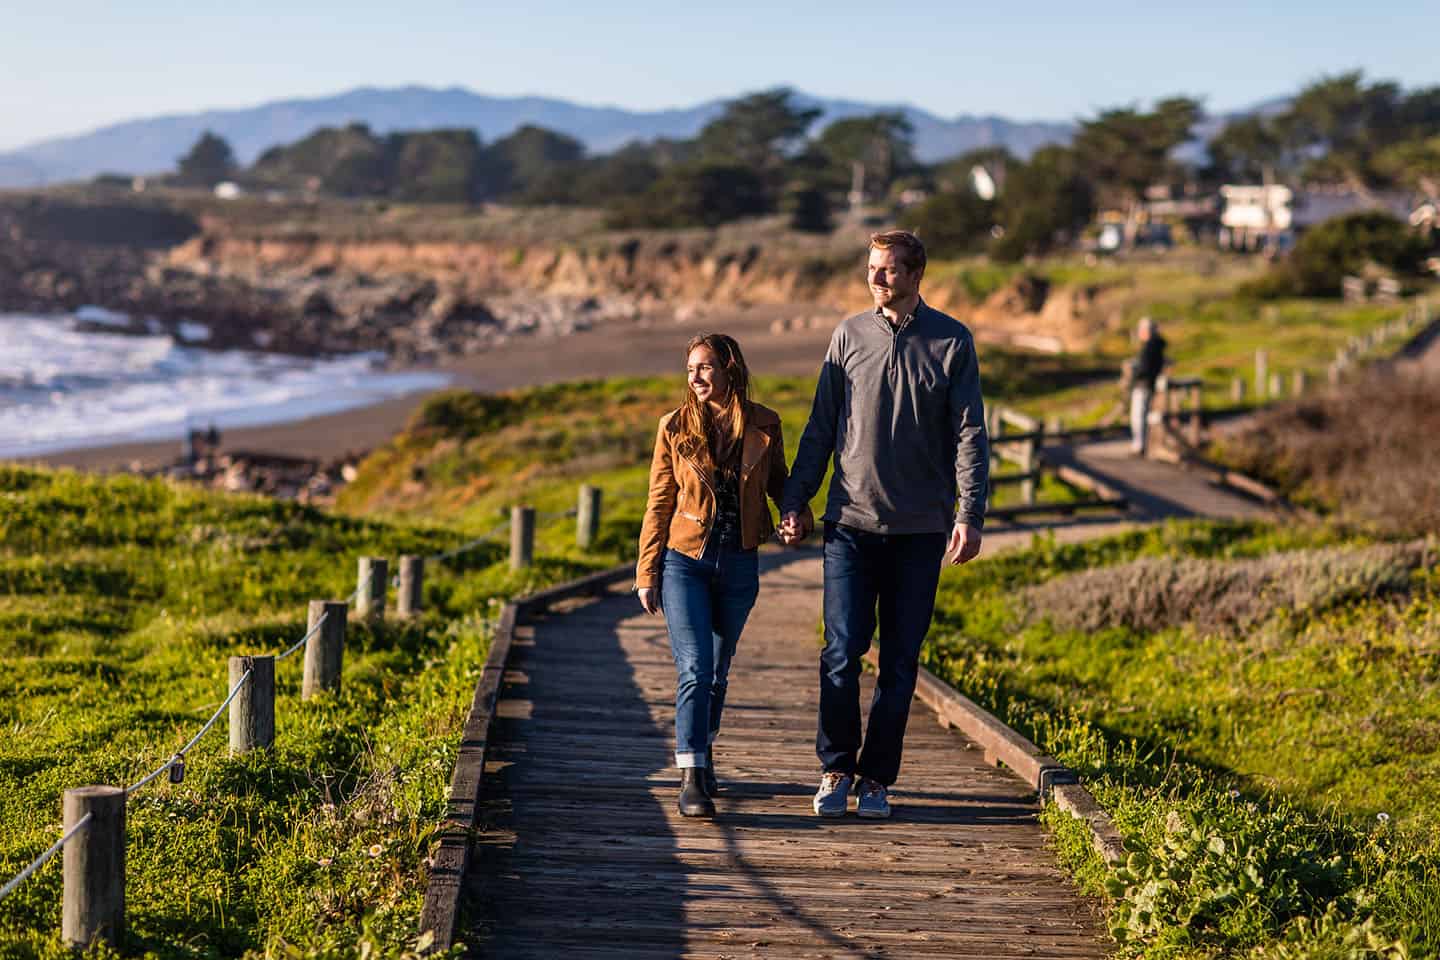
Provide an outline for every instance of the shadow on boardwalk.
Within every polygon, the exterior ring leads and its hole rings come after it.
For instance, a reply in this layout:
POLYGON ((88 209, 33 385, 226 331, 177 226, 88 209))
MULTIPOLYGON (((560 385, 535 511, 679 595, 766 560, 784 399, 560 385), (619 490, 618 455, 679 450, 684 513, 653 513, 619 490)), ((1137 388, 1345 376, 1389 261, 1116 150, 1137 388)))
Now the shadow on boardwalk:
POLYGON ((484 829, 473 865, 469 932, 460 938, 488 957, 790 957, 1015 956, 1100 957, 1107 953, 1091 913, 1053 862, 1033 798, 1019 781, 985 764, 979 752, 916 706, 907 740, 907 766, 895 791, 896 817, 887 823, 816 819, 809 806, 818 767, 813 750, 820 595, 818 550, 765 554, 761 597, 737 653, 717 760, 723 787, 716 821, 684 820, 673 810, 678 778, 672 764, 674 670, 662 619, 641 615, 632 595, 612 595, 554 612, 519 636, 502 695, 483 805, 484 829))

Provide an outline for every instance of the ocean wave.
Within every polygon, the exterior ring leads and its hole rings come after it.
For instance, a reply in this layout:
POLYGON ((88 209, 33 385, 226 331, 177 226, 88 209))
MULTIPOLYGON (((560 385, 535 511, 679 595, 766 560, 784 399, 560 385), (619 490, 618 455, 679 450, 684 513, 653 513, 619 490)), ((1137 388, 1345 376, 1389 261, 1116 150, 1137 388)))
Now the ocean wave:
POLYGON ((64 449, 133 441, 179 439, 187 428, 214 425, 223 429, 283 422, 370 405, 395 396, 444 386, 448 378, 435 372, 393 373, 377 369, 383 357, 373 352, 316 359, 237 350, 217 351, 185 346, 166 335, 130 336, 77 329, 75 316, 0 315, 0 458, 32 456, 64 449))

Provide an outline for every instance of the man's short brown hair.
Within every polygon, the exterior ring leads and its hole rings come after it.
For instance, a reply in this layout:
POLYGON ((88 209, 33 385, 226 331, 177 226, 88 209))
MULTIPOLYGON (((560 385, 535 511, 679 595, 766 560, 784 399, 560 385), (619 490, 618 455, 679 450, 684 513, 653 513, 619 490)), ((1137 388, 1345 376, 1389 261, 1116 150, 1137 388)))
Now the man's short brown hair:
POLYGON ((873 233, 870 238, 870 248, 895 249, 899 260, 907 269, 913 272, 923 271, 926 265, 926 254, 924 246, 917 236, 909 231, 893 230, 873 233))

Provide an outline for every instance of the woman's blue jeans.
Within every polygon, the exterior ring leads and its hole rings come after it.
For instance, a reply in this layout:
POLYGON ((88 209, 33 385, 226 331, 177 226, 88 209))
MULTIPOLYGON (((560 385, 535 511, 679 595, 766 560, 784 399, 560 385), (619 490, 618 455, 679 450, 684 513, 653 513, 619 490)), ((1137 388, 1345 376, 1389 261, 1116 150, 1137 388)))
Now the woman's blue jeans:
POLYGON ((676 701, 676 765, 681 768, 706 766, 709 749, 719 731, 730 665, 740 635, 758 594, 758 551, 710 543, 698 560, 673 550, 665 551, 661 579, 661 599, 677 674, 676 701))

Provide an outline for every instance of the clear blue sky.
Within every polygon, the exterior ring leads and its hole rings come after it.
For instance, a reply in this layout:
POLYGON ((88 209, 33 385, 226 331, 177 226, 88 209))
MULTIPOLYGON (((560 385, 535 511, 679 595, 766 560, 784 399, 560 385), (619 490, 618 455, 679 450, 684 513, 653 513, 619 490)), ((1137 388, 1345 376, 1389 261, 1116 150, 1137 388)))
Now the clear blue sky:
POLYGON ((781 84, 825 96, 914 104, 939 114, 996 113, 1019 119, 1072 119, 1105 107, 1176 93, 1198 95, 1217 112, 1289 92, 1322 75, 1354 68, 1413 87, 1440 84, 1440 2, 1433 0, 1239 2, 1235 0, 1161 0, 1147 4, 938 0, 792 4, 737 1, 695 4, 630 0, 564 4, 537 0, 512 0, 502 4, 440 0, 321 2, 262 0, 17 0, 0 15, 0 150, 129 118, 335 93, 355 86, 458 85, 491 95, 539 94, 631 108, 679 106, 781 84))

